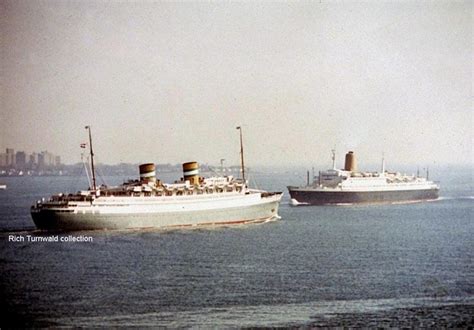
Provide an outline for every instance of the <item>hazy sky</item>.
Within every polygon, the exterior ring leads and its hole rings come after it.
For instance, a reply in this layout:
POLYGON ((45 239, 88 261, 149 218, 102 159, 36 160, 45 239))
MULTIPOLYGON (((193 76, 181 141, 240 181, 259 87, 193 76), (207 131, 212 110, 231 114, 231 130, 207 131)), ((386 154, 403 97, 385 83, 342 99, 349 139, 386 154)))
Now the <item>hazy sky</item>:
POLYGON ((80 161, 80 143, 88 140, 84 125, 92 125, 97 160, 104 163, 153 161, 159 163, 175 163, 193 160, 218 164, 223 157, 228 165, 239 163, 239 138, 236 126, 243 126, 247 165, 252 166, 330 163, 330 149, 336 147, 340 161, 347 150, 355 150, 361 163, 378 163, 383 152, 388 162, 414 164, 473 163, 473 1, 353 2, 200 2, 18 1, 1 1, 1 92, 0 149, 10 147, 28 152, 46 150, 59 155, 66 164, 80 161))

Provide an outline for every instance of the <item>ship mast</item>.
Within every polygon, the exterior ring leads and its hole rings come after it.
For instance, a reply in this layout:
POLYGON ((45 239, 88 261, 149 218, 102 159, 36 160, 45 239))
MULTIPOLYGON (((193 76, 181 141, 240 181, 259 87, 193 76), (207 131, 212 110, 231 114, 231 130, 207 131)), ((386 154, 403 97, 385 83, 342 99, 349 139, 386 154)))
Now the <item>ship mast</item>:
POLYGON ((243 149, 242 129, 242 128, 239 126, 235 128, 240 131, 240 142, 241 152, 240 150, 241 158, 241 164, 242 176, 244 184, 246 183, 245 176, 244 156, 243 149))
POLYGON ((94 155, 93 151, 91 134, 91 130, 90 126, 86 126, 85 129, 87 129, 89 134, 90 151, 91 159, 91 163, 92 181, 92 187, 95 192, 96 190, 96 180, 95 176, 94 159, 94 155))

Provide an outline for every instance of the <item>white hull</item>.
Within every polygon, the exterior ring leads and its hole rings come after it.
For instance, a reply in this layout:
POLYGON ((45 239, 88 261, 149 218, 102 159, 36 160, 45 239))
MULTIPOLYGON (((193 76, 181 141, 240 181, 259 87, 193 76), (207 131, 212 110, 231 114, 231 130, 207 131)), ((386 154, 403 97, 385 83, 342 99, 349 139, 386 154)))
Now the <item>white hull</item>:
POLYGON ((38 229, 57 230, 125 229, 148 228, 162 228, 207 225, 217 225, 232 224, 267 220, 278 216, 278 210, 281 194, 275 194, 263 197, 261 193, 254 192, 249 194, 229 194, 205 196, 155 197, 128 197, 124 198, 108 197, 100 197, 91 202, 79 202, 74 206, 52 208, 32 209, 32 217, 38 229))

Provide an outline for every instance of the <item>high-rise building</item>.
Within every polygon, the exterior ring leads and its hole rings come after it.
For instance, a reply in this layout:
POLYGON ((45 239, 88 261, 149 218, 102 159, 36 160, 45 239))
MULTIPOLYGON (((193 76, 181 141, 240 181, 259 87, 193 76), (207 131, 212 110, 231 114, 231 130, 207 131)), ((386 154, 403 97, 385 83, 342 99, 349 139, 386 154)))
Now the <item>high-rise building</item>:
POLYGON ((16 164, 16 168, 25 168, 26 164, 26 153, 22 151, 18 151, 20 152, 17 152, 15 158, 16 164))
POLYGON ((42 169, 46 166, 45 165, 44 155, 42 151, 41 153, 37 154, 37 167, 41 169, 42 169))
POLYGON ((32 168, 36 168, 36 167, 38 163, 38 154, 35 152, 33 152, 29 157, 29 167, 32 168))
POLYGON ((7 165, 7 154, 5 153, 0 153, 0 167, 6 167, 7 165))
POLYGON ((15 164, 15 154, 14 149, 10 148, 6 148, 7 162, 7 164, 5 165, 13 167, 15 164))
POLYGON ((42 151, 41 154, 43 158, 44 162, 44 166, 48 167, 56 165, 55 164, 55 156, 51 153, 47 151, 42 151))

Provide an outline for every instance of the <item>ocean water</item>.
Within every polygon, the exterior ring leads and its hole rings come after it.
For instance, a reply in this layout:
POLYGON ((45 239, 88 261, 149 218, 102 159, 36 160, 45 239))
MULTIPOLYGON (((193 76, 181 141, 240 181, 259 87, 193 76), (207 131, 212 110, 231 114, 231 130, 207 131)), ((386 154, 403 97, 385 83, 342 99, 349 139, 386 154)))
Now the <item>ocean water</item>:
MULTIPOLYGON (((34 201, 57 192, 72 192, 88 186, 82 177, 32 177, 0 178, 9 187, 0 193, 0 264, 2 309, 7 316, 0 325, 33 326, 154 326, 179 327, 370 326, 474 326, 474 211, 472 168, 446 168, 431 172, 432 178, 441 179, 441 198, 433 202, 389 205, 322 207, 290 206, 285 186, 304 183, 304 173, 289 171, 285 173, 255 173, 253 177, 260 188, 285 192, 279 213, 282 219, 265 223, 226 227, 160 231, 90 231, 58 235, 92 237, 92 242, 11 242, 9 236, 45 237, 49 235, 36 231, 28 210, 34 201)), ((120 183, 125 178, 109 177, 105 179, 110 184, 120 183)), ((164 179, 169 180, 180 175, 165 174, 164 179)))

